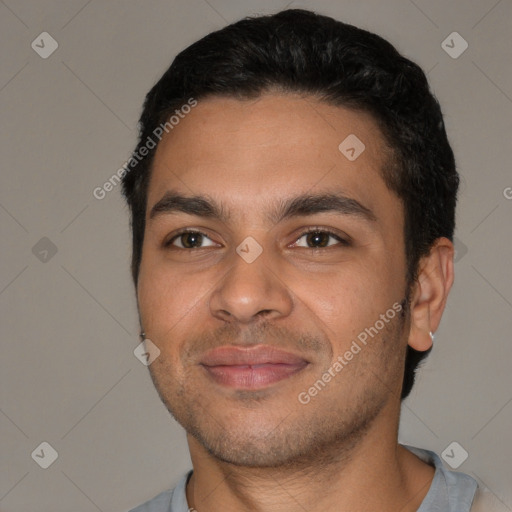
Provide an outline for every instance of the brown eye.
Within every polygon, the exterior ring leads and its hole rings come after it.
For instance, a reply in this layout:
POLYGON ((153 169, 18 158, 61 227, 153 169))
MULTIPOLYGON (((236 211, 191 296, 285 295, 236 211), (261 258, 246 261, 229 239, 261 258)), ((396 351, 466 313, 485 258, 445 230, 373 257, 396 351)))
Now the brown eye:
POLYGON ((306 234, 306 241, 309 246, 324 247, 328 246, 330 236, 324 232, 314 232, 306 234))
POLYGON ((187 231, 178 234, 172 238, 166 243, 166 247, 172 246, 177 247, 183 249, 196 249, 205 247, 215 245, 209 238, 208 236, 200 232, 196 231, 187 231), (206 245, 202 245, 207 239, 211 242, 206 245))
POLYGON ((297 240, 294 245, 299 247, 314 248, 323 248, 338 244, 339 245, 346 246, 350 244, 347 241, 341 238, 337 235, 331 232, 317 229, 318 230, 312 230, 302 234, 297 240), (305 239, 305 241, 301 243, 300 242, 301 239, 305 239))

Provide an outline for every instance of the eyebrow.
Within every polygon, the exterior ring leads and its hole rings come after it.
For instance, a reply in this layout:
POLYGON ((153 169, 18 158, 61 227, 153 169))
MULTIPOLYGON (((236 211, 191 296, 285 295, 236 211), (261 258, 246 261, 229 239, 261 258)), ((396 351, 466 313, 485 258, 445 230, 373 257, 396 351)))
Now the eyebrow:
MULTIPOLYGON (((356 200, 342 194, 328 193, 321 194, 305 194, 279 201, 271 212, 266 216, 268 221, 275 224, 292 217, 305 216, 321 213, 335 213, 343 215, 355 216, 367 221, 373 222, 378 219, 371 210, 356 200)), ((185 196, 169 190, 151 209, 149 218, 153 219, 164 214, 174 214, 180 212, 191 215, 219 220, 224 223, 228 223, 231 217, 224 207, 208 196, 185 196)))

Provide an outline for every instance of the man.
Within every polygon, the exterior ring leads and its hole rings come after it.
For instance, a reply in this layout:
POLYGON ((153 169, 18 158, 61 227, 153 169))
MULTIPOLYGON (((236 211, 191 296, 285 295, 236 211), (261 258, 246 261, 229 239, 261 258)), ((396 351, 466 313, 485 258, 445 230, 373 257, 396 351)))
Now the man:
POLYGON ((402 56, 384 39, 352 26, 303 10, 287 10, 275 15, 243 20, 209 35, 181 52, 146 98, 140 122, 140 139, 122 183, 132 216, 133 244, 132 274, 136 288, 143 338, 151 358, 150 374, 163 403, 186 431, 193 467, 173 491, 166 491, 133 511, 212 512, 225 511, 474 511, 487 506, 471 476, 444 470, 436 453, 397 444, 401 400, 410 393, 417 364, 430 352, 454 277, 452 244, 458 177, 439 106, 420 68, 402 56))

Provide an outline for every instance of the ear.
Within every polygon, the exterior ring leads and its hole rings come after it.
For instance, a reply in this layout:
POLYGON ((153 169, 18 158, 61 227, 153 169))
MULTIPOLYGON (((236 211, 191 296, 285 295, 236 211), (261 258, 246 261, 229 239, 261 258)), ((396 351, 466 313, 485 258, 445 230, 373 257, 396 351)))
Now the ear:
POLYGON ((418 278, 414 286, 410 307, 411 321, 408 344, 413 348, 419 351, 427 351, 432 345, 432 339, 430 333, 434 333, 439 326, 449 293, 454 280, 454 244, 448 239, 443 237, 437 239, 434 243, 429 254, 420 260, 418 278))

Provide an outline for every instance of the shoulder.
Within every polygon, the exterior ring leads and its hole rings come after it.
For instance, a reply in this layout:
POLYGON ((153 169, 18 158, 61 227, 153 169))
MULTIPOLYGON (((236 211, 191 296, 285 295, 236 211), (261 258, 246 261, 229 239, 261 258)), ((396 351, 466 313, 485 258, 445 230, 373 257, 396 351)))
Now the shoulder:
POLYGON ((470 512, 472 504, 478 486, 477 481, 470 476, 462 472, 452 471, 445 468, 439 456, 434 452, 429 450, 403 445, 406 448, 430 465, 435 467, 435 473, 429 489, 418 511, 419 512, 445 511, 460 512, 470 512))
POLYGON ((471 508, 471 512, 506 512, 510 510, 490 491, 487 489, 483 489, 479 487, 476 492, 473 503, 471 508))

